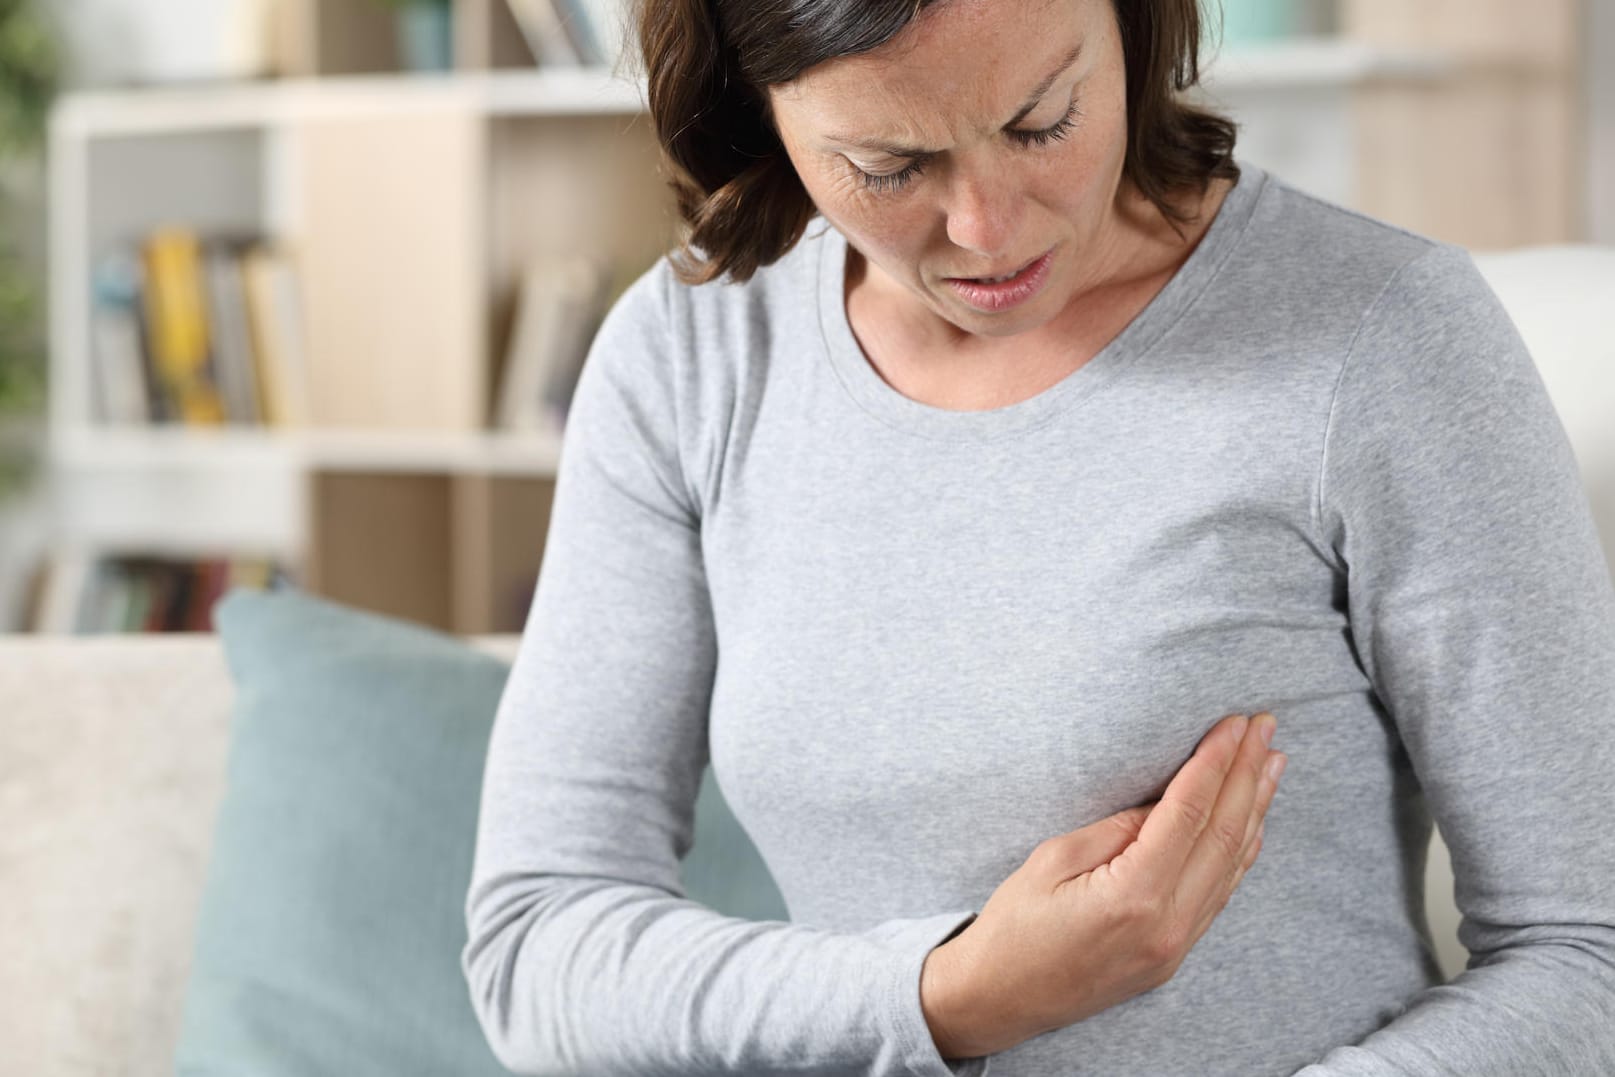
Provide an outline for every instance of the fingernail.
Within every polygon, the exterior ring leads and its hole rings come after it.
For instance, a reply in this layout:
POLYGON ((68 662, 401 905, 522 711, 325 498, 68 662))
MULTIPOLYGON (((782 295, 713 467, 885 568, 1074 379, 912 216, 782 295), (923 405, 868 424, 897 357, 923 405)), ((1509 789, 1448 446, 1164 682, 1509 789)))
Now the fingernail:
POLYGON ((1242 743, 1248 724, 1247 716, 1239 715, 1235 719, 1232 725, 1232 738, 1234 746, 1237 747, 1242 743))
POLYGON ((1264 712, 1258 718, 1257 729, 1264 745, 1270 747, 1276 725, 1276 719, 1269 713, 1264 712))
POLYGON ((1282 754, 1275 754, 1267 763, 1265 769, 1266 776, 1270 782, 1276 784, 1287 763, 1287 757, 1282 754))

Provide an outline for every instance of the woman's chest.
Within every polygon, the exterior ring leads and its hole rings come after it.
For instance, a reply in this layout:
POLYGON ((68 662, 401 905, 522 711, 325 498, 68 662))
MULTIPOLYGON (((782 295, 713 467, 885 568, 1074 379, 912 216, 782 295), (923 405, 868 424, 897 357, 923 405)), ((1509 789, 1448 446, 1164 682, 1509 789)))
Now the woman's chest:
POLYGON ((780 467, 704 531, 719 655, 711 719, 712 761, 732 796, 765 795, 847 821, 959 788, 1062 789, 1063 804, 1014 804, 1029 825, 1048 815, 1098 817, 1157 795, 1203 734, 1222 716, 1337 688, 1354 677, 1333 571, 1307 540, 1305 498, 1275 462, 1237 479, 1207 463, 1153 461, 1145 454, 1091 446, 1089 455, 1037 462, 1020 453, 987 451, 944 467, 888 456, 883 467, 827 447, 819 468, 780 467))

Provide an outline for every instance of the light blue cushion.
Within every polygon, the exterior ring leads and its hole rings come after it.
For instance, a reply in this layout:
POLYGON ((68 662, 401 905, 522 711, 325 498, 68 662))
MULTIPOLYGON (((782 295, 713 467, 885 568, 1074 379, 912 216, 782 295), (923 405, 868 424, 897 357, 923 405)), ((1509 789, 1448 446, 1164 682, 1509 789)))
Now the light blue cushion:
MULTIPOLYGON (((218 601, 212 613, 235 684, 228 772, 200 906, 176 1063, 179 1074, 503 1075, 474 1018, 458 959, 466 940, 463 912, 473 853, 487 738, 510 665, 452 636, 415 624, 340 605, 294 589, 261 592, 237 587, 218 601)), ((698 798, 694 848, 682 867, 689 896, 731 916, 786 920, 783 902, 759 856, 723 800, 708 770, 698 798)))

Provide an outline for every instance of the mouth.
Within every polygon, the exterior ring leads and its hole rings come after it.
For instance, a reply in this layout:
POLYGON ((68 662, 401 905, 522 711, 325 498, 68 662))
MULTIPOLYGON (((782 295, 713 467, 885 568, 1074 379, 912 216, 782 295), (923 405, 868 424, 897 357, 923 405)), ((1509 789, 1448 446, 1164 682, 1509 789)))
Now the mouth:
POLYGON ((1020 264, 1015 268, 979 276, 946 277, 945 280, 982 284, 997 284, 1006 282, 1015 278, 1023 273, 1042 259, 1043 253, 1020 264))
POLYGON ((946 283, 958 299, 984 313, 995 314, 1010 310, 1027 302, 1042 292, 1052 272, 1051 267, 1054 260, 1054 249, 1052 248, 1032 262, 995 282, 972 278, 946 278, 946 283))

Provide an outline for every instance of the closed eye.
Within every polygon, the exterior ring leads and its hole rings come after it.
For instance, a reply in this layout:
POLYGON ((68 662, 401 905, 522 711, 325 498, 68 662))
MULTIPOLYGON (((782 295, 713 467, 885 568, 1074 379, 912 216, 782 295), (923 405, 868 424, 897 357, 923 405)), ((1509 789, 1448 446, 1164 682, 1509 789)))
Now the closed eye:
MULTIPOLYGON (((1032 131, 1009 130, 1005 133, 1022 145, 1042 147, 1065 138, 1074 127, 1081 114, 1079 104, 1075 100, 1063 118, 1050 127, 1032 131)), ((888 191, 899 189, 922 171, 928 158, 917 158, 902 170, 888 174, 872 174, 854 167, 861 185, 866 189, 888 191)))

